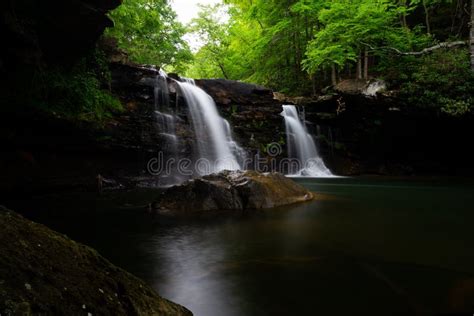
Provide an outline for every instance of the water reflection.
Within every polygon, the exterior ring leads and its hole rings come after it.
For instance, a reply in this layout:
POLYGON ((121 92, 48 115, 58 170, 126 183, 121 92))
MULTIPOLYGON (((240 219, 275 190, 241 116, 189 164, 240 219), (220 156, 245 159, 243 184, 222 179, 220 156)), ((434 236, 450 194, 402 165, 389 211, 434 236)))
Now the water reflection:
POLYGON ((159 263, 155 270, 160 277, 155 282, 157 288, 162 289, 160 294, 184 305, 194 311, 198 311, 200 315, 240 315, 238 297, 233 291, 231 280, 226 280, 225 271, 226 260, 230 254, 227 245, 222 242, 221 231, 215 227, 209 227, 202 229, 195 227, 185 226, 173 228, 168 231, 167 236, 155 238, 153 244, 154 253, 159 263))
MULTIPOLYGON (((35 219, 96 248, 110 260, 149 282, 165 297, 186 306, 198 316, 319 314, 324 315, 432 315, 440 312, 473 311, 474 293, 474 236, 470 225, 474 220, 474 186, 472 182, 449 181, 408 182, 339 178, 320 180, 302 179, 305 185, 315 192, 323 192, 316 201, 241 217, 183 222, 164 222, 158 218, 154 220, 131 209, 125 212, 116 205, 130 202, 132 196, 121 196, 119 201, 102 200, 82 198, 75 206, 82 209, 65 217, 65 204, 71 209, 71 199, 43 208, 58 210, 54 215, 48 214, 42 218, 39 212, 35 219)), ((34 201, 35 209, 41 208, 42 202, 34 201)), ((142 196, 137 200, 141 203, 146 197, 142 196)))

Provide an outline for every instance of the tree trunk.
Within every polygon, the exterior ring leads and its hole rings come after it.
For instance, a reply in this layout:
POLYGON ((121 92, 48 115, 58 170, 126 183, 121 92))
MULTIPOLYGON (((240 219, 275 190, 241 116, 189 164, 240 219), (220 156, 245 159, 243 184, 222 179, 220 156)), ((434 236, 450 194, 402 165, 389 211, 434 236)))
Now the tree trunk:
POLYGON ((456 3, 456 5, 454 13, 452 14, 452 18, 451 25, 450 34, 453 35, 455 29, 456 21, 460 7, 461 6, 460 3, 462 0, 457 0, 456 3))
POLYGON ((451 48, 459 46, 463 46, 467 44, 469 45, 469 41, 456 41, 452 42, 442 42, 438 44, 424 49, 420 51, 414 52, 403 52, 396 48, 387 46, 385 47, 376 48, 368 44, 362 43, 372 50, 382 50, 391 51, 396 54, 398 55, 405 56, 419 56, 423 55, 428 54, 436 50, 443 48, 451 48))
POLYGON ((369 54, 367 49, 365 49, 364 56, 364 79, 368 79, 368 66, 369 58, 369 54))
MULTIPOLYGON (((406 14, 404 13, 402 13, 400 17, 400 22, 402 26, 402 27, 406 28, 407 26, 406 14)), ((399 3, 399 5, 406 7, 407 6, 406 1, 407 0, 400 0, 399 3)))
POLYGON ((336 68, 334 64, 333 64, 331 68, 331 82, 333 86, 334 84, 334 87, 337 83, 337 77, 336 68))
POLYGON ((225 70, 225 69, 221 63, 218 63, 218 65, 225 79, 229 79, 225 70))
POLYGON ((471 0, 471 13, 470 32, 470 50, 471 66, 471 70, 474 71, 474 0, 471 0))
POLYGON ((308 16, 305 13, 305 36, 306 42, 309 42, 310 39, 309 28, 308 16))
POLYGON ((427 34, 430 35, 431 35, 430 17, 429 16, 429 8, 427 7, 426 0, 423 0, 422 2, 425 13, 425 22, 427 30, 427 34))
POLYGON ((362 60, 361 53, 359 53, 357 61, 357 68, 356 73, 357 79, 362 79, 362 60))
POLYGON ((315 96, 317 95, 316 86, 316 76, 314 73, 312 76, 312 90, 313 94, 311 95, 315 96))

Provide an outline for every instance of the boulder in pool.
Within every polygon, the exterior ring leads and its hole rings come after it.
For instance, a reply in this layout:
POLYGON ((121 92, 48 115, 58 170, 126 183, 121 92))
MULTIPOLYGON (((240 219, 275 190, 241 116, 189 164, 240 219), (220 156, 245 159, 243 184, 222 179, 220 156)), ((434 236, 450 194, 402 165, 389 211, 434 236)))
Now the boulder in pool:
POLYGON ((222 172, 205 176, 187 181, 182 184, 168 188, 162 193, 154 204, 154 208, 161 214, 179 214, 183 215, 209 211, 235 210, 240 211, 256 209, 266 209, 312 200, 315 195, 292 180, 279 173, 261 173, 254 171, 222 171, 222 172))

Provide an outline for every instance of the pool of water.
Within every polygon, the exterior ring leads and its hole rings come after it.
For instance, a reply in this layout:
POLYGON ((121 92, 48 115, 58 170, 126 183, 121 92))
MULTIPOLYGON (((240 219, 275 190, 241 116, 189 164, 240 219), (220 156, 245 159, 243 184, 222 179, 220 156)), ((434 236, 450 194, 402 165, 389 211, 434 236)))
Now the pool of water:
POLYGON ((462 179, 435 179, 330 178, 326 179, 294 179, 319 195, 314 202, 260 212, 215 218, 175 221, 151 216, 143 211, 156 192, 144 191, 97 196, 84 194, 44 197, 26 201, 12 201, 10 207, 18 209, 30 217, 95 248, 114 263, 142 278, 158 290, 161 295, 185 306, 198 316, 247 315, 429 315, 459 312, 474 313, 474 181, 462 179))

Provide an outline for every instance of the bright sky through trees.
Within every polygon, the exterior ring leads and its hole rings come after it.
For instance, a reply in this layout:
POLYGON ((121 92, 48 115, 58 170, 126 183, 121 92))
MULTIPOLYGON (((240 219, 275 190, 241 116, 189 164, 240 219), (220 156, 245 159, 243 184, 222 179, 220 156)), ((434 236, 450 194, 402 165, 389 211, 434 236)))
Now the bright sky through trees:
MULTIPOLYGON (((173 9, 177 14, 178 20, 185 25, 189 23, 193 18, 197 18, 200 10, 198 5, 214 5, 218 4, 222 2, 221 0, 172 0, 170 3, 173 9)), ((189 44, 192 50, 196 51, 204 45, 199 39, 196 35, 188 34, 183 37, 189 44)))

